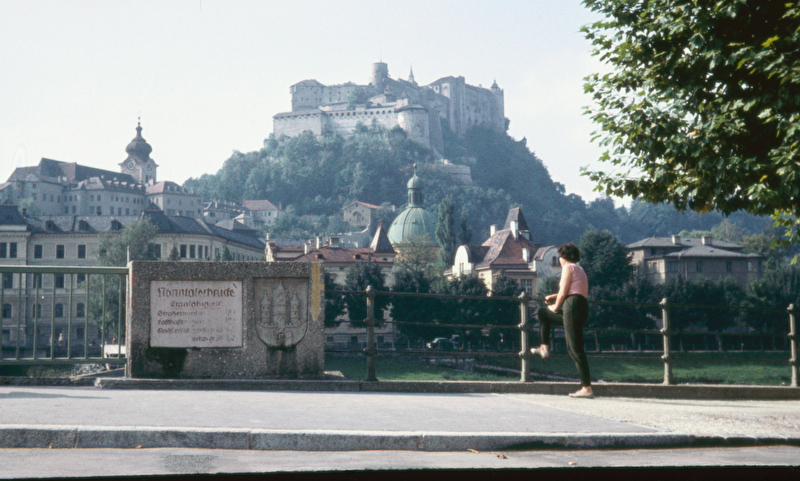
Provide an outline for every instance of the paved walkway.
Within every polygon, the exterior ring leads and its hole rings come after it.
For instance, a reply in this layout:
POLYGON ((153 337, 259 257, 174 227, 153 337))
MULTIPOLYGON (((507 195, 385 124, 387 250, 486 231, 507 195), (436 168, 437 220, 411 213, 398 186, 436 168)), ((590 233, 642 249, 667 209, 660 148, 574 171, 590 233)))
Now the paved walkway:
POLYGON ((562 395, 473 393, 469 394, 418 393, 188 390, 113 390, 90 387, 52 387, 0 386, 0 448, 192 448, 262 450, 321 451, 387 450, 410 451, 478 451, 514 449, 629 448, 781 445, 800 446, 800 401, 699 401, 598 397, 594 400, 572 399, 562 395))

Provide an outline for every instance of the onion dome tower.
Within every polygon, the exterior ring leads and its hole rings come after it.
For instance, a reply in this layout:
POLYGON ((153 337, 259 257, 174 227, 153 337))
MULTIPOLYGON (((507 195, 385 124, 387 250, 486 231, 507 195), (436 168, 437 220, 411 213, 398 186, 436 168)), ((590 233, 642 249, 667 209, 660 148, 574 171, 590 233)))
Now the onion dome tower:
POLYGON ((127 145, 126 150, 128 156, 124 161, 119 164, 121 172, 130 175, 139 183, 147 185, 153 184, 157 182, 157 169, 158 165, 150 158, 152 148, 141 135, 142 128, 139 120, 136 129, 137 133, 133 140, 127 145))
POLYGON ((389 241, 394 245, 401 245, 405 243, 412 237, 418 237, 426 239, 431 244, 437 244, 435 234, 437 221, 436 216, 426 210, 422 206, 424 202, 423 186, 421 178, 416 173, 416 164, 414 164, 414 176, 407 182, 408 194, 408 205, 394 220, 391 224, 388 233, 389 241))

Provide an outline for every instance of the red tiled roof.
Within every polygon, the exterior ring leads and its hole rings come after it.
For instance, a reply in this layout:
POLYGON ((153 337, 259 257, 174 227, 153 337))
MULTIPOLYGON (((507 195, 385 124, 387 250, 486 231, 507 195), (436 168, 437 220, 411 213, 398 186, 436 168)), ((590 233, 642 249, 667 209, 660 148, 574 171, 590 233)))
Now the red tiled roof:
POLYGON ((371 257, 371 261, 381 264, 387 264, 391 261, 383 261, 382 258, 393 253, 376 253, 370 248, 335 248, 323 247, 319 249, 312 249, 309 253, 292 260, 295 262, 318 262, 341 263, 350 263, 367 262, 371 257))
POLYGON ((521 267, 529 264, 523 259, 522 252, 522 248, 527 248, 532 255, 536 252, 537 246, 533 244, 525 238, 519 235, 515 240, 510 229, 504 229, 497 232, 481 245, 489 248, 484 256, 482 261, 476 264, 476 268, 502 265, 509 266, 516 265, 521 267))
POLYGON ((354 201, 343 208, 343 210, 355 204, 359 204, 364 206, 370 209, 380 209, 380 206, 374 205, 359 201, 354 201))
POLYGON ((248 209, 252 211, 277 210, 280 210, 273 204, 267 200, 247 200, 242 202, 243 206, 248 209))

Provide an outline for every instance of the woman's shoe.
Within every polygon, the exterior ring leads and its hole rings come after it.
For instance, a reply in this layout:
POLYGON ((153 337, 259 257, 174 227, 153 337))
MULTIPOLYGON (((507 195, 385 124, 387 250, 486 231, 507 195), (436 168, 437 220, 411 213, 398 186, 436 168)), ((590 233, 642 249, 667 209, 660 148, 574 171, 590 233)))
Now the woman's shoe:
POLYGON ((569 394, 569 397, 576 398, 584 398, 593 399, 594 397, 593 392, 591 391, 577 391, 577 392, 569 394))
POLYGON ((536 348, 532 348, 531 351, 532 355, 536 356, 540 356, 543 360, 549 357, 549 351, 548 349, 536 348))

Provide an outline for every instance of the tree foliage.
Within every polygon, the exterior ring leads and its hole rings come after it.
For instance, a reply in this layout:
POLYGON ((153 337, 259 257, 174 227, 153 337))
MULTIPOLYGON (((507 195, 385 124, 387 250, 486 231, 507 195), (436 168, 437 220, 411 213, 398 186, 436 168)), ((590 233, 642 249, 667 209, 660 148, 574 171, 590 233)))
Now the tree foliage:
POLYGON ((440 255, 439 259, 441 264, 447 266, 452 265, 454 258, 457 245, 456 241, 454 205, 451 197, 445 197, 439 205, 436 233, 436 237, 440 247, 440 255))
MULTIPOLYGON (((345 290, 354 291, 365 291, 368 286, 372 286, 378 291, 388 291, 386 286, 385 277, 379 264, 372 262, 361 262, 352 267, 347 273, 344 286, 345 290)), ((363 320, 367 318, 366 295, 349 294, 344 297, 349 318, 355 327, 364 327, 363 320)), ((376 296, 375 301, 375 319, 379 321, 383 320, 383 313, 390 303, 388 296, 376 296)))
POLYGON ((590 285, 601 287, 620 287, 631 279, 633 268, 625 245, 621 243, 608 231, 587 231, 581 239, 579 246, 581 253, 580 264, 586 272, 590 285))
POLYGON ((127 252, 130 247, 130 260, 155 260, 155 248, 150 242, 157 233, 157 228, 148 218, 144 217, 135 221, 119 232, 107 231, 100 234, 97 261, 99 266, 127 266, 127 252))
POLYGON ((586 172, 608 194, 637 197, 649 202, 667 202, 682 210, 687 208, 702 213, 717 209, 726 215, 741 210, 758 215, 771 215, 782 225, 795 227, 791 240, 800 241, 797 229, 800 210, 800 75, 800 9, 796 2, 731 0, 723 2, 700 2, 693 0, 584 0, 584 5, 606 18, 582 29, 595 48, 593 52, 614 69, 606 75, 595 74, 586 78, 585 90, 593 95, 594 103, 587 111, 600 128, 600 144, 609 147, 600 160, 611 164, 612 170, 586 172))

